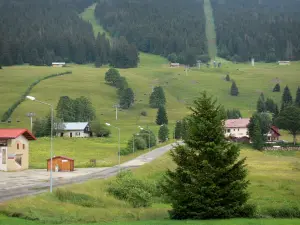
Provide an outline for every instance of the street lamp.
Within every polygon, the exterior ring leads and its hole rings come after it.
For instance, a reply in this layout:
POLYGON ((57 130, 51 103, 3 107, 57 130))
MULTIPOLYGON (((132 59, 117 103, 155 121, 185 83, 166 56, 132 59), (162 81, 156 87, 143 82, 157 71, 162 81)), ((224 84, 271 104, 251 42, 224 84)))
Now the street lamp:
POLYGON ((50 141, 50 193, 52 193, 53 187, 53 178, 52 173, 53 167, 52 163, 53 153, 53 108, 52 104, 51 104, 37 100, 36 99, 35 97, 31 96, 26 96, 26 98, 32 101, 39 102, 39 103, 44 104, 50 106, 51 110, 51 124, 50 141))
POLYGON ((140 130, 144 130, 144 131, 148 132, 149 136, 149 150, 150 152, 150 147, 151 149, 150 144, 150 131, 146 130, 140 126, 138 126, 140 130))
POLYGON ((120 128, 117 127, 112 125, 109 123, 104 123, 108 126, 111 126, 117 129, 118 129, 118 135, 119 133, 118 140, 118 157, 119 169, 118 169, 120 173, 120 166, 121 162, 120 157, 120 128))

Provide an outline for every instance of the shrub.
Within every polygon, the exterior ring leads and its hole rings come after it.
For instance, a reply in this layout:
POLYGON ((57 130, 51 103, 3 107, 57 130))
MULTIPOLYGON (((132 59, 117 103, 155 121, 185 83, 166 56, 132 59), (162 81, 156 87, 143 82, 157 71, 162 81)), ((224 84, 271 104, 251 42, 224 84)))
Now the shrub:
POLYGON ((155 193, 155 186, 152 184, 146 181, 140 180, 136 178, 134 178, 132 172, 130 171, 125 171, 118 174, 115 182, 112 182, 108 189, 109 194, 110 194, 117 198, 118 199, 123 200, 129 203, 134 207, 136 208, 143 207, 147 207, 151 206, 154 193, 155 193))
POLYGON ((267 214, 275 218, 300 218, 300 208, 296 206, 285 206, 287 207, 275 208, 267 208, 266 211, 267 214))
POLYGON ((146 111, 142 111, 141 114, 143 116, 147 116, 147 112, 146 111))
POLYGON ((94 207, 99 206, 99 199, 96 199, 91 196, 84 194, 79 193, 75 193, 70 191, 59 188, 55 191, 55 195, 60 201, 65 202, 69 202, 73 204, 79 205, 85 207, 94 207))
POLYGON ((124 148, 120 150, 120 155, 122 155, 122 156, 131 154, 133 150, 128 147, 124 148))

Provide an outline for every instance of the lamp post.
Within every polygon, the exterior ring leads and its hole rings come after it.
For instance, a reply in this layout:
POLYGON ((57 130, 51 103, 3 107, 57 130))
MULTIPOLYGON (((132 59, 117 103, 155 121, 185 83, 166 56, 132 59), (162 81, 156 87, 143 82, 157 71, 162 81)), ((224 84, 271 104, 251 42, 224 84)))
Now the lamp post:
POLYGON ((37 100, 36 99, 35 97, 31 96, 26 96, 26 98, 32 101, 33 101, 50 106, 51 110, 51 126, 50 131, 51 129, 50 136, 50 193, 52 193, 53 187, 53 178, 52 173, 53 167, 52 163, 53 153, 53 105, 48 103, 37 100))
POLYGON ((120 157, 120 128, 117 127, 112 125, 109 123, 104 123, 108 126, 111 126, 117 129, 118 129, 118 161, 119 167, 118 165, 119 168, 118 169, 120 173, 120 166, 121 162, 120 157))
POLYGON ((151 144, 150 146, 150 131, 146 130, 140 126, 139 127, 140 130, 144 130, 144 131, 148 132, 149 136, 149 144, 148 148, 149 146, 149 152, 151 147, 150 148, 151 144))

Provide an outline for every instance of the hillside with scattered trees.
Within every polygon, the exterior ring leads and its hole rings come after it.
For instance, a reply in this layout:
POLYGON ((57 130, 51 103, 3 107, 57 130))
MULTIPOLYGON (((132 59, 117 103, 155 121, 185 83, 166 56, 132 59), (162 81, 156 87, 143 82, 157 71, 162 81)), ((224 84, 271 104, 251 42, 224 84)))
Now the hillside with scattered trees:
POLYGON ((283 1, 279 0, 211 0, 214 11, 214 15, 217 35, 218 53, 220 57, 235 61, 246 61, 253 57, 258 61, 273 62, 279 60, 300 60, 300 19, 299 15, 300 7, 300 2, 296 0, 283 1))
POLYGON ((135 44, 140 51, 166 56, 170 56, 173 60, 175 54, 176 60, 173 61, 183 62, 187 58, 191 58, 190 54, 194 56, 207 54, 207 43, 205 33, 205 21, 203 7, 203 1, 187 0, 188 1, 176 0, 139 0, 135 1, 121 0, 111 0, 109 1, 102 1, 98 3, 94 13, 96 17, 110 34, 114 37, 124 36, 131 43, 135 44))

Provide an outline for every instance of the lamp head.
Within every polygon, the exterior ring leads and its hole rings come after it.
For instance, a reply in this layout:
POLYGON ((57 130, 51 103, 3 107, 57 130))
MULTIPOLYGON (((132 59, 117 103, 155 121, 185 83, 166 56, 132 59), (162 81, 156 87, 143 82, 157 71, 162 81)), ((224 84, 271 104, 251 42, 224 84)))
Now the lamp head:
POLYGON ((35 101, 36 98, 32 96, 26 96, 26 98, 30 100, 35 101))

